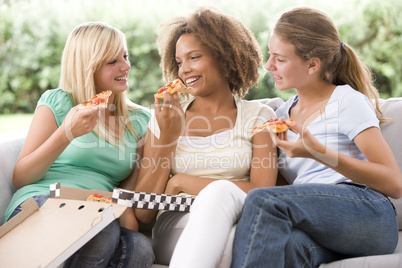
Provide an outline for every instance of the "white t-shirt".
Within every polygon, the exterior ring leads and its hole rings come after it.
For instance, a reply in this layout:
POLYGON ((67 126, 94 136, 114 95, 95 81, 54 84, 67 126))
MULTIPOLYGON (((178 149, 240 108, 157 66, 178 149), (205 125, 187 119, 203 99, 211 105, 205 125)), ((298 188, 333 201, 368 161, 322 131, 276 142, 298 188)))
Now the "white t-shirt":
MULTIPOLYGON (((269 107, 258 102, 242 100, 235 97, 235 101, 237 108, 237 116, 232 129, 205 137, 193 136, 181 136, 178 141, 171 174, 174 175, 180 173, 196 176, 220 179, 249 181, 249 175, 252 157, 252 147, 251 130, 255 127, 275 117, 274 111, 269 107)), ((149 124, 149 128, 157 138, 160 133, 156 119, 153 115, 149 124)), ((191 102, 186 102, 181 104, 185 112, 191 102)))
MULTIPOLYGON (((376 116, 375 110, 366 96, 347 85, 337 86, 330 98, 323 113, 306 127, 321 143, 338 152, 362 160, 367 160, 352 140, 362 131, 371 127, 379 127, 379 121, 376 116)), ((280 151, 278 162, 280 172, 290 184, 313 183, 335 183, 350 180, 332 169, 314 160, 305 158, 290 158, 282 151, 280 151)), ((279 119, 289 119, 289 110, 298 100, 297 94, 278 108, 276 112, 279 119)), ((288 141, 296 141, 300 136, 292 131, 288 131, 288 141)), ((337 165, 335 161, 332 165, 337 165)))

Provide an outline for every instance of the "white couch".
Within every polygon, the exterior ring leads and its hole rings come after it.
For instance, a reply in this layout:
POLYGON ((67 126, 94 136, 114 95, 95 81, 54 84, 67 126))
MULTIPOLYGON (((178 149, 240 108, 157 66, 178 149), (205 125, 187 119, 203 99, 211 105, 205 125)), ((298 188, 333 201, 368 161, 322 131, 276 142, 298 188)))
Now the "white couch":
MULTIPOLYGON (((1 191, 0 198, 0 221, 2 224, 4 212, 10 201, 15 189, 12 184, 12 176, 13 168, 26 136, 27 129, 20 130, 0 135, 0 187, 1 191)), ((398 222, 400 229, 398 246, 393 254, 355 258, 347 259, 320 265, 320 268, 342 268, 351 267, 349 268, 377 267, 398 268, 402 267, 402 199, 397 200, 392 200, 398 212, 398 222)), ((381 126, 382 132, 391 148, 397 160, 399 166, 402 171, 402 138, 398 135, 402 135, 402 98, 392 98, 385 100, 381 100, 381 107, 385 117, 391 119, 391 121, 381 126)), ((283 100, 276 98, 274 99, 267 99, 257 100, 267 104, 275 109, 283 100)), ((153 268, 162 267, 168 267, 154 263, 153 268)), ((372 145, 375 146, 375 140, 372 145)))

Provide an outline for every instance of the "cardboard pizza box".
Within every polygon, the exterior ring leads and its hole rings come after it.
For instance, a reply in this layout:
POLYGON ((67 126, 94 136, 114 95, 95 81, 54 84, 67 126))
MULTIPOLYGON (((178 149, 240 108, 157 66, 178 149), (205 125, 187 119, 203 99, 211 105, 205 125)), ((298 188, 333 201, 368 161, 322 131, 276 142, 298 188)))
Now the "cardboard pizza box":
POLYGON ((121 215, 127 207, 122 205, 87 201, 86 200, 89 195, 96 193, 102 194, 106 198, 111 197, 113 193, 109 192, 86 190, 61 186, 61 187, 51 192, 51 196, 40 209, 32 198, 23 203, 21 206, 23 210, 9 221, 0 227, 0 267, 58 267, 69 257, 110 223, 121 215))

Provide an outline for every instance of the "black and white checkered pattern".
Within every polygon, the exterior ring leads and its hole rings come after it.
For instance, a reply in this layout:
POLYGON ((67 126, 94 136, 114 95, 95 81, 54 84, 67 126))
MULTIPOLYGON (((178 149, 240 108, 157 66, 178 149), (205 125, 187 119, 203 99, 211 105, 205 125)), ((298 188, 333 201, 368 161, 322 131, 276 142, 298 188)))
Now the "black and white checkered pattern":
POLYGON ((54 183, 49 186, 50 188, 50 197, 56 197, 60 196, 60 183, 54 183))
POLYGON ((118 204, 124 205, 130 207, 143 209, 158 210, 179 211, 184 212, 188 212, 196 196, 188 196, 159 194, 153 193, 135 192, 123 189, 117 188, 113 192, 112 201, 118 204))

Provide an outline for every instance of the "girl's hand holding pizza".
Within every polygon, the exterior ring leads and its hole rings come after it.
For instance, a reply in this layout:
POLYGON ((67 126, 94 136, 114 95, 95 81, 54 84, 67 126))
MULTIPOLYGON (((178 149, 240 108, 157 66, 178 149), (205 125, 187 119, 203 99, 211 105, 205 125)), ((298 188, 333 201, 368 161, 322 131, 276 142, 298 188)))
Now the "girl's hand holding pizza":
POLYGON ((292 131, 299 135, 298 141, 292 142, 288 141, 287 135, 287 131, 280 133, 276 134, 270 131, 270 135, 272 140, 276 146, 286 153, 291 158, 297 157, 312 158, 316 159, 317 154, 325 154, 325 146, 318 141, 310 132, 306 127, 301 126, 293 120, 286 120, 286 124, 289 126, 292 131))
POLYGON ((100 106, 97 106, 90 109, 79 109, 77 105, 71 109, 62 123, 62 127, 64 127, 65 133, 67 137, 70 141, 75 138, 86 134, 92 131, 96 125, 99 117, 100 106))
POLYGON ((73 107, 67 115, 62 125, 64 125, 65 131, 67 137, 70 141, 75 138, 83 135, 88 133, 92 131, 96 125, 99 117, 99 111, 107 109, 110 96, 112 95, 112 90, 107 90, 97 94, 93 97, 81 103, 75 107, 73 107))
POLYGON ((169 143, 173 141, 176 141, 183 131, 185 123, 184 112, 180 104, 178 94, 171 95, 167 92, 164 92, 163 104, 160 98, 155 98, 155 114, 160 130, 162 139, 169 143))

